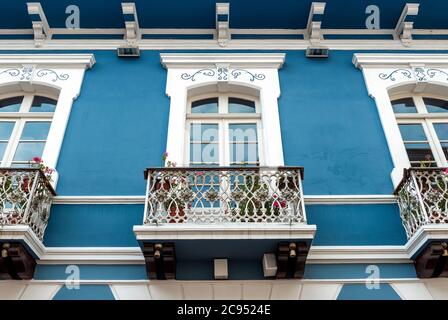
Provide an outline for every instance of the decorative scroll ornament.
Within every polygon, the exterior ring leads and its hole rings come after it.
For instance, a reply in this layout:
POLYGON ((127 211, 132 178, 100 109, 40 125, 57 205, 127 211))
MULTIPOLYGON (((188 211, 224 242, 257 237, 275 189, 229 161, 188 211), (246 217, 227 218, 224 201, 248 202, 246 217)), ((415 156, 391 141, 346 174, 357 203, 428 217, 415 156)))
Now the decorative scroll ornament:
POLYGON ((428 68, 428 69, 421 67, 416 67, 411 70, 407 69, 396 69, 389 73, 381 73, 378 75, 380 79, 385 80, 389 80, 394 82, 400 77, 407 79, 413 79, 419 82, 424 82, 437 77, 438 76, 442 75, 445 81, 448 81, 448 73, 442 70, 434 68, 428 68))
POLYGON ((17 78, 21 81, 31 81, 35 76, 39 78, 47 77, 51 77, 51 82, 55 82, 59 80, 64 81, 69 78, 69 74, 59 74, 55 71, 50 69, 40 69, 36 71, 36 67, 33 65, 24 65, 20 68, 12 68, 4 70, 0 72, 0 76, 4 75, 8 75, 13 78, 17 78))
POLYGON ((390 74, 382 73, 379 74, 379 78, 383 80, 387 80, 389 79, 392 81, 396 81, 396 76, 399 75, 409 79, 412 79, 412 74, 410 70, 404 69, 397 69, 393 71, 390 74))
POLYGON ((183 73, 181 76, 181 77, 183 80, 187 80, 196 81, 195 77, 199 75, 205 76, 208 77, 213 77, 215 74, 215 70, 207 68, 208 69, 203 69, 199 70, 192 74, 187 73, 183 73))
POLYGON ((56 82, 57 80, 61 80, 63 81, 68 79, 70 75, 66 74, 59 74, 52 70, 48 69, 41 69, 36 72, 36 76, 40 78, 43 77, 47 76, 51 76, 52 78, 51 82, 56 82))
MULTIPOLYGON (((193 73, 185 73, 181 74, 181 79, 184 80, 196 81, 196 76, 212 77, 216 76, 218 81, 227 81, 228 79, 229 67, 225 65, 217 65, 215 69, 208 68, 199 70, 193 73)), ((256 80, 263 80, 267 77, 261 73, 253 73, 245 69, 233 69, 230 73, 232 79, 237 79, 246 75, 249 79, 249 81, 253 82, 256 80)))
POLYGON ((236 79, 241 76, 241 75, 246 74, 250 76, 250 79, 248 79, 252 82, 255 80, 263 80, 265 79, 265 75, 260 73, 261 74, 252 73, 244 69, 234 69, 233 71, 232 69, 231 75, 232 75, 234 79, 236 79))

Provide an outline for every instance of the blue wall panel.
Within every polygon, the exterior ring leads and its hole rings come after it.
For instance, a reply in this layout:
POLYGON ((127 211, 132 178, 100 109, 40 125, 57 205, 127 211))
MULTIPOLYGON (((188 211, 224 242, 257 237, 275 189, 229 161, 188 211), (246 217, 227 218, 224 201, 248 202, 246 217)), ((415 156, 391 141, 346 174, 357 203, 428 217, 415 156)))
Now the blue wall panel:
POLYGON ((313 245, 376 245, 402 245, 406 243, 406 236, 399 214, 398 206, 394 204, 372 204, 370 205, 310 205, 306 206, 306 212, 309 224, 317 224, 317 230, 313 245))
POLYGON ((95 52, 97 63, 92 69, 86 72, 80 96, 74 103, 57 167, 60 175, 57 191, 60 195, 144 195, 145 185, 143 170, 149 166, 158 166, 162 164, 161 156, 164 151, 166 142, 169 107, 169 100, 165 94, 166 72, 161 66, 159 54, 155 52, 145 52, 140 59, 119 59, 114 52, 95 52))
POLYGON ((389 284, 381 283, 379 289, 368 289, 365 284, 344 284, 338 296, 337 300, 402 300, 399 296, 393 289, 389 284))
MULTIPOLYGON (((372 275, 371 271, 366 272, 368 264, 306 264, 304 279, 366 279, 372 275)), ((413 264, 375 264, 379 269, 378 277, 383 279, 386 278, 416 278, 416 272, 413 264)))
POLYGON ((307 59, 303 52, 287 52, 286 63, 280 71, 281 96, 279 100, 280 119, 285 161, 286 165, 299 165, 305 167, 304 194, 391 194, 393 190, 390 174, 393 167, 383 131, 374 101, 369 97, 361 71, 356 69, 351 62, 354 52, 340 51, 331 51, 329 59, 307 59))
POLYGON ((115 299, 109 286, 107 285, 80 285, 79 289, 69 289, 65 286, 62 286, 60 290, 56 294, 53 298, 53 300, 113 300, 115 299))
MULTIPOLYGON (((142 224, 144 209, 144 205, 53 205, 49 224, 45 233, 44 244, 51 247, 78 246, 114 247, 139 246, 132 230, 133 226, 142 224)), ((406 236, 400 220, 397 206, 392 204, 377 204, 373 205, 306 205, 308 224, 317 224, 317 233, 312 245, 402 245, 406 243, 406 236)))
MULTIPOLYGON (((141 264, 137 265, 78 265, 79 269, 79 280, 143 280, 147 279, 145 265, 141 264)), ((72 282, 74 274, 73 269, 67 269, 67 265, 47 265, 37 264, 33 278, 36 280, 63 280, 68 279, 72 282)))
MULTIPOLYGON (((373 99, 368 97, 362 73, 351 64, 353 52, 332 51, 329 59, 306 59, 303 51, 289 51, 280 76, 282 94, 279 100, 280 117, 285 161, 286 165, 300 165, 305 167, 304 189, 306 194, 389 194, 393 191, 390 176, 392 163, 373 99)), ((165 150, 169 109, 169 99, 165 94, 166 72, 160 64, 158 52, 144 51, 140 59, 120 59, 111 51, 96 51, 97 64, 87 72, 80 96, 74 104, 57 168, 61 176, 57 190, 60 195, 144 195, 145 185, 142 172, 147 166, 158 166, 162 164, 161 155, 165 150)))
POLYGON ((127 247, 125 246, 137 247, 138 245, 132 229, 134 225, 141 225, 143 221, 144 205, 52 205, 50 221, 45 233, 44 244, 51 247, 79 246, 127 247))

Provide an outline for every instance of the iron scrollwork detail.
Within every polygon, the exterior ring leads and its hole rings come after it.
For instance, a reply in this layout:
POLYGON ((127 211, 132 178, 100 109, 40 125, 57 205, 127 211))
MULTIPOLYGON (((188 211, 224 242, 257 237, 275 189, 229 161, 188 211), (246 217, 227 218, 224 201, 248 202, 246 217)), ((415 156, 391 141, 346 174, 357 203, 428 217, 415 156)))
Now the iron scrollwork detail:
POLYGON ((58 80, 62 80, 63 81, 68 79, 70 75, 66 74, 59 74, 54 71, 55 70, 47 69, 39 69, 41 70, 37 71, 36 76, 40 78, 48 75, 52 75, 54 78, 50 81, 55 82, 58 80))
POLYGON ((410 70, 404 69, 397 69, 393 71, 390 74, 382 73, 379 74, 379 78, 383 80, 387 80, 389 79, 392 81, 396 81, 396 75, 399 74, 409 79, 413 78, 412 77, 412 74, 410 70))
POLYGON ((181 77, 183 80, 187 80, 196 81, 195 77, 198 75, 201 75, 209 77, 213 77, 215 74, 215 70, 207 68, 208 69, 203 69, 199 70, 192 74, 187 73, 183 73, 181 76, 181 77))
POLYGON ((34 75, 40 78, 50 75, 53 77, 51 81, 54 82, 61 80, 63 81, 69 78, 69 74, 59 74, 55 71, 50 69, 40 69, 35 73, 35 65, 25 65, 20 68, 12 68, 1 71, 0 75, 6 74, 14 78, 19 78, 19 80, 31 81, 33 79, 34 75))
POLYGON ((243 69, 236 69, 232 70, 231 74, 234 79, 236 79, 244 73, 249 75, 250 77, 249 81, 250 80, 252 82, 256 80, 263 80, 266 78, 265 75, 260 73, 261 74, 252 73, 247 70, 243 69))

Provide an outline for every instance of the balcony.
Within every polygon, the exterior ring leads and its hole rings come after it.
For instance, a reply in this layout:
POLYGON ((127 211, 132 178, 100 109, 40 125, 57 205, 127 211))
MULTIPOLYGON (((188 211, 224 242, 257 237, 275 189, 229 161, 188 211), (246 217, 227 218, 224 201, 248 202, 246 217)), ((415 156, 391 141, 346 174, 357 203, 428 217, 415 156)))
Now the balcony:
POLYGON ((34 273, 35 259, 39 257, 43 249, 42 241, 49 217, 52 200, 55 193, 51 185, 41 170, 30 168, 21 169, 17 168, 0 168, 0 241, 1 245, 0 270, 0 279, 30 279, 34 273))
POLYGON ((448 182, 448 169, 444 168, 412 168, 404 170, 404 176, 402 181, 396 189, 395 193, 398 197, 398 203, 402 222, 408 238, 408 250, 413 258, 416 262, 416 267, 419 277, 424 278, 448 276, 448 182))
POLYGON ((134 226, 134 231, 146 257, 150 260, 157 251, 160 256, 160 248, 166 248, 174 259, 212 259, 220 256, 235 260, 243 258, 250 259, 262 259, 265 253, 278 252, 282 248, 288 247, 300 248, 305 258, 317 227, 307 224, 302 187, 303 167, 215 167, 185 168, 150 168, 145 171, 147 182, 146 202, 143 222, 143 226, 134 226))

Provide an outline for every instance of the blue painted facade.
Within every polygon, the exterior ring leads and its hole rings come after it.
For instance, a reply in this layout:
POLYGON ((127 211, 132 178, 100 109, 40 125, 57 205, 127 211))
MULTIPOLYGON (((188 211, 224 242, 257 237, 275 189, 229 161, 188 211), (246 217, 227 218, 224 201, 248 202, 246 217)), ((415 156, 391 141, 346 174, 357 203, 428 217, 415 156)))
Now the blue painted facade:
MULTIPOLYGON (((47 47, 2 49, 1 41, 33 40, 32 25, 26 9, 26 1, 19 0, 0 5, 0 29, 28 29, 28 34, 0 34, 0 55, 85 53, 95 55, 95 65, 84 73, 80 94, 73 102, 56 168, 58 174, 57 197, 51 207, 51 215, 42 242, 43 248, 50 250, 91 250, 93 262, 80 262, 81 290, 70 290, 62 285, 52 298, 57 300, 118 298, 112 282, 118 280, 131 283, 149 282, 144 260, 98 262, 101 252, 109 250, 144 250, 144 241, 138 241, 132 227, 143 225, 146 182, 143 175, 145 168, 165 166, 161 156, 167 149, 170 100, 166 93, 168 71, 161 65, 161 53, 286 53, 285 61, 278 73, 281 94, 278 99, 278 106, 284 165, 304 167, 303 187, 307 224, 317 226, 314 238, 305 241, 317 250, 335 247, 377 250, 404 248, 408 242, 396 200, 391 197, 395 189, 390 175, 394 166, 375 100, 369 96, 362 71, 355 67, 352 60, 355 53, 429 53, 448 54, 448 47, 421 50, 395 49, 373 50, 363 49, 330 49, 329 58, 307 59, 304 49, 290 50, 289 46, 275 50, 212 48, 194 50, 181 46, 170 50, 154 49, 141 49, 140 58, 119 58, 115 49, 73 47, 51 50, 47 47), (116 199, 107 203, 91 201, 88 197, 116 199), (378 198, 378 202, 356 201, 357 197, 378 198), (328 201, 324 197, 342 199, 339 203, 328 201), (355 200, 342 200, 344 196, 355 200)), ((275 252, 279 238, 241 240, 175 240, 177 264, 176 281, 210 281, 214 279, 213 258, 229 258, 229 281, 265 280, 261 260, 265 252, 275 252)), ((418 280, 413 260, 400 258, 390 262, 334 262, 310 261, 306 263, 303 279, 307 281, 334 280, 342 283, 337 299, 401 299, 392 285, 383 282, 379 290, 368 290, 361 280, 369 276, 368 267, 373 264, 379 268, 381 279, 418 280)), ((230 29, 305 29, 311 1, 281 0, 275 7, 270 0, 229 1, 231 8, 230 29)), ((200 29, 215 29, 215 0, 183 1, 173 0, 162 2, 135 0, 141 28, 200 29)), ((325 15, 319 18, 323 29, 365 29, 366 8, 370 1, 348 0, 328 0, 325 15)), ((85 14, 82 28, 125 28, 120 0, 88 1, 80 0, 76 3, 85 14)), ((444 11, 447 7, 443 0, 420 0, 420 15, 414 19, 414 29, 447 30, 448 26, 444 11)), ((66 271, 69 263, 37 263, 33 279, 63 281, 70 275, 66 271)), ((62 14, 72 1, 63 0, 56 2, 41 0, 42 7, 52 28, 64 28, 66 15, 62 14)), ((407 0, 394 1, 380 1, 382 29, 393 29, 407 0)), ((214 41, 213 33, 202 34, 142 34, 142 41, 161 40, 214 41)), ((232 34, 232 40, 266 40, 305 41, 303 34, 253 34, 232 34)), ((52 41, 65 40, 120 41, 124 34, 60 34, 53 35, 52 41)), ((390 33, 350 35, 335 33, 321 38, 336 41, 352 40, 397 41, 390 33)), ((418 34, 414 39, 445 39, 447 34, 418 34)))

